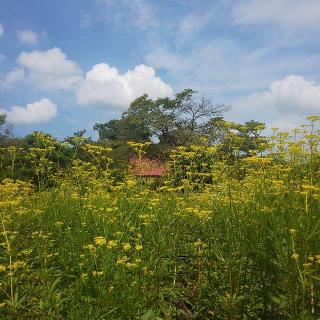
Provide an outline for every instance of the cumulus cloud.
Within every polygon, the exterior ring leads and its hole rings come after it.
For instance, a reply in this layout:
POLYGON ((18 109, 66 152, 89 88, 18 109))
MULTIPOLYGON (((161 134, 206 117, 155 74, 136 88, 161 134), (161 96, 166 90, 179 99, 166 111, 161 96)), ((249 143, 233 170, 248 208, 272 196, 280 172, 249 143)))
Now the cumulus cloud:
POLYGON ((4 32, 4 29, 1 23, 0 24, 0 37, 3 36, 4 32))
POLYGON ((20 42, 24 44, 33 45, 37 44, 38 42, 38 35, 32 31, 30 30, 19 30, 21 31, 17 31, 17 37, 20 42))
POLYGON ((112 67, 105 63, 96 64, 92 68, 84 77, 76 62, 69 60, 65 54, 58 48, 54 48, 46 51, 41 51, 23 52, 18 56, 17 61, 18 66, 6 74, 3 78, 0 84, 3 87, 9 87, 18 82, 25 83, 33 86, 37 89, 53 90, 68 89, 75 92, 78 102, 82 105, 105 106, 111 108, 126 108, 132 100, 146 93, 153 98, 168 96, 172 95, 172 90, 170 86, 164 82, 161 78, 157 77, 154 69, 145 65, 138 65, 133 70, 129 70, 123 74, 119 73, 116 67, 112 67))
POLYGON ((269 88, 269 90, 261 93, 255 93, 241 99, 235 103, 236 106, 241 108, 251 108, 268 109, 276 111, 280 113, 306 115, 320 112, 320 86, 314 82, 305 80, 304 77, 296 75, 291 75, 281 80, 272 82, 269 88))
POLYGON ((26 124, 47 122, 54 118, 57 114, 57 105, 46 98, 43 98, 40 100, 26 105, 26 107, 16 106, 11 107, 9 110, 1 109, 0 110, 1 113, 6 113, 8 122, 16 124, 26 124))
POLYGON ((65 53, 62 52, 60 48, 56 47, 45 51, 40 51, 36 50, 31 52, 23 52, 18 56, 17 61, 20 67, 13 70, 6 75, 4 82, 6 83, 6 78, 11 80, 10 84, 22 80, 27 83, 35 85, 38 88, 49 90, 69 89, 73 85, 81 79, 81 71, 76 62, 68 59, 65 53))
POLYGON ((129 70, 121 75, 115 67, 111 67, 105 63, 101 63, 96 65, 89 71, 81 82, 78 90, 77 91, 77 98, 80 105, 94 105, 98 106, 126 108, 132 100, 146 93, 152 98, 169 96, 172 94, 172 90, 170 86, 156 76, 155 71, 152 67, 141 65, 136 66, 133 70, 129 70))

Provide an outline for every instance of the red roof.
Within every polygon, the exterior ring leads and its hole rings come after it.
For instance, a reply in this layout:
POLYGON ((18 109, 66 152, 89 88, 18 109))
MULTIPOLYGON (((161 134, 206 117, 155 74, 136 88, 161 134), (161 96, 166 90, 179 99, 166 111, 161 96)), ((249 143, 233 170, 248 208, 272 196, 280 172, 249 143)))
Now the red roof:
POLYGON ((131 173, 138 176, 154 176, 154 177, 158 176, 158 177, 163 175, 166 171, 166 167, 165 165, 161 160, 157 159, 152 159, 146 156, 143 156, 140 161, 140 159, 137 155, 130 157, 130 173, 131 173))

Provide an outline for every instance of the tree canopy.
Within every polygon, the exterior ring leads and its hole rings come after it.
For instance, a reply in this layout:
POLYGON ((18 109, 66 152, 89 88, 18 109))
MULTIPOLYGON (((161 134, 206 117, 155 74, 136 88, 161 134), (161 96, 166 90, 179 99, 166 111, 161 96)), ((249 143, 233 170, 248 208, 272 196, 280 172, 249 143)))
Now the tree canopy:
POLYGON ((98 131, 100 140, 121 141, 126 141, 130 140, 139 141, 146 141, 155 138, 161 143, 174 146, 181 145, 186 145, 195 142, 201 135, 206 122, 215 117, 220 116, 231 107, 223 104, 216 104, 210 98, 204 97, 200 97, 197 92, 191 89, 186 89, 181 92, 176 94, 173 98, 160 98, 153 100, 146 94, 134 100, 130 105, 127 111, 123 113, 120 120, 113 119, 105 123, 99 123, 95 124, 94 129, 98 131))

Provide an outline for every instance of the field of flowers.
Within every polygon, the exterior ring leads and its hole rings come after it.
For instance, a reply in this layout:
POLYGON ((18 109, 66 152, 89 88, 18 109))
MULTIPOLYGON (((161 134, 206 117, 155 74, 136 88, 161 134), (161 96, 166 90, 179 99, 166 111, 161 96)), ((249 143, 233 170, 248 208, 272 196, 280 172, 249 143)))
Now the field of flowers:
MULTIPOLYGON (((88 156, 86 161, 74 158, 73 166, 60 171, 49 161, 50 155, 62 146, 38 135, 44 146, 23 150, 12 147, 2 150, 1 163, 6 161, 7 172, 13 171, 21 159, 27 159, 35 171, 35 181, 24 181, 6 176, 0 184, 0 319, 72 319, 76 320, 129 319, 153 320, 158 319, 320 319, 320 165, 318 117, 310 117, 308 124, 290 134, 276 131, 262 154, 243 157, 234 148, 232 156, 224 157, 217 153, 217 147, 194 146, 178 148, 171 153, 169 174, 160 181, 117 174, 110 168, 109 149, 100 146, 88 145, 82 147, 88 156)), ((144 144, 131 144, 138 154, 143 154, 144 144)))

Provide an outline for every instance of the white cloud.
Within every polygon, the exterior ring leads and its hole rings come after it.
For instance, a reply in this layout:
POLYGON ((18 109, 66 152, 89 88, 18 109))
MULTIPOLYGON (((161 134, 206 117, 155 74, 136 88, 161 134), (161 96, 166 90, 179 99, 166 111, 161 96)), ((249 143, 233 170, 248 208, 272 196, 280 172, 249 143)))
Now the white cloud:
POLYGON ((1 85, 7 87, 5 86, 9 86, 14 83, 15 83, 24 79, 25 73, 24 69, 22 68, 14 68, 13 70, 7 73, 2 82, 1 85))
POLYGON ((17 31, 17 37, 20 42, 24 44, 33 45, 37 44, 38 42, 38 35, 32 31, 30 30, 19 30, 21 31, 17 31))
POLYGON ((4 29, 1 23, 0 24, 0 37, 3 36, 4 32, 4 29))
MULTIPOLYGON (((80 80, 81 76, 81 71, 76 62, 68 59, 66 55, 62 52, 60 48, 55 47, 46 51, 41 51, 23 52, 17 57, 17 62, 24 71, 24 81, 35 85, 39 88, 49 90, 67 89, 80 80)), ((14 70, 7 74, 8 77, 14 70)), ((20 76, 17 80, 23 80, 20 76)))
POLYGON ((11 107, 9 110, 1 109, 0 108, 0 112, 6 113, 8 122, 16 124, 23 123, 27 124, 34 123, 38 123, 47 122, 54 118, 57 114, 57 106, 47 98, 43 98, 40 100, 26 105, 26 107, 16 106, 11 107))
POLYGON ((274 111, 280 114, 293 115, 291 114, 302 115, 309 115, 315 113, 315 114, 320 112, 320 85, 313 82, 305 80, 304 77, 296 75, 291 75, 281 80, 272 82, 269 88, 269 90, 261 93, 254 93, 235 102, 235 107, 245 109, 248 111, 254 109, 274 111))
POLYGON ((87 73, 85 78, 81 83, 77 92, 78 102, 83 105, 95 105, 104 106, 107 108, 114 107, 127 108, 131 101, 140 96, 146 93, 152 98, 169 96, 173 93, 171 87, 155 75, 155 70, 151 67, 140 65, 136 66, 133 70, 128 70, 125 74, 120 74, 116 68, 104 63, 101 63, 96 65, 87 73))
POLYGON ((290 75, 281 80, 272 82, 268 90, 261 92, 257 92, 246 96, 235 98, 231 101, 229 101, 232 106, 232 111, 228 115, 229 120, 238 121, 246 121, 250 119, 254 119, 266 123, 268 129, 265 133, 270 134, 271 132, 270 128, 276 127, 282 130, 291 130, 298 127, 302 124, 307 122, 305 118, 311 115, 318 115, 320 112, 320 85, 314 82, 305 80, 304 76, 290 75))
POLYGON ((233 13, 234 21, 237 24, 250 25, 264 23, 272 23, 277 24, 287 29, 294 29, 298 27, 309 28, 320 27, 320 0, 272 0, 268 1, 262 0, 241 0, 234 7, 233 13))

